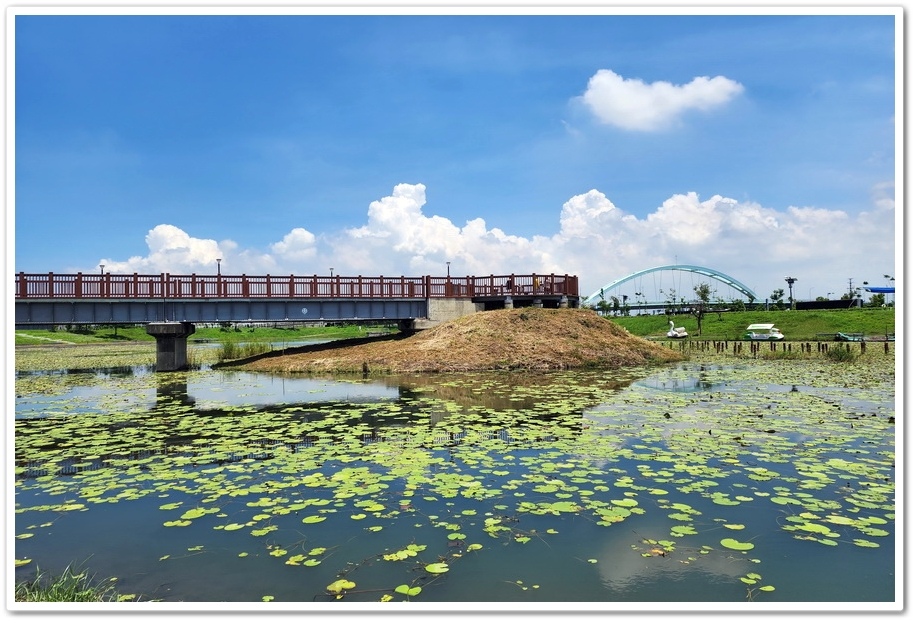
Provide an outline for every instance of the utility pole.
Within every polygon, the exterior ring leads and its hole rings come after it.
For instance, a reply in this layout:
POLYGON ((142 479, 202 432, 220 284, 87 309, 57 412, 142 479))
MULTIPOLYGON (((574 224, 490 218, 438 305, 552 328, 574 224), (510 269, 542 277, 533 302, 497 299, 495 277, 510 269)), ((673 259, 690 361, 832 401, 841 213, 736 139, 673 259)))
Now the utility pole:
POLYGON ((797 280, 796 278, 788 276, 784 278, 788 285, 789 289, 789 308, 792 309, 794 308, 793 285, 797 280))

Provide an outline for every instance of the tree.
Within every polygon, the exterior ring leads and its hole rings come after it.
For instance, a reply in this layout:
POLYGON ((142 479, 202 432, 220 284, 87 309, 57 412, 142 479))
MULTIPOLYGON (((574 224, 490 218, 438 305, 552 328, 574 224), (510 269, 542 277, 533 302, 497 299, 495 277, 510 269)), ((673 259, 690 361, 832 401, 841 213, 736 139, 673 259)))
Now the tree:
POLYGON ((867 304, 868 307, 881 307, 885 305, 885 297, 883 293, 872 294, 867 304))
POLYGON ((708 308, 711 295, 711 290, 709 284, 705 283, 701 283, 693 288, 698 300, 694 304, 691 309, 691 313, 696 317, 698 326, 698 335, 702 335, 702 320, 708 308))
POLYGON ((606 316, 609 310, 609 305, 605 299, 605 293, 604 288, 600 288, 599 301, 595 306, 597 310, 602 316, 606 316))
MULTIPOLYGON (((676 312, 677 295, 677 291, 672 287, 664 300, 666 304, 666 312, 668 315, 672 315, 676 312)), ((660 294, 665 295, 664 290, 659 290, 660 294)))
POLYGON ((770 297, 774 304, 776 306, 781 309, 784 305, 783 300, 785 293, 782 287, 774 290, 770 297))

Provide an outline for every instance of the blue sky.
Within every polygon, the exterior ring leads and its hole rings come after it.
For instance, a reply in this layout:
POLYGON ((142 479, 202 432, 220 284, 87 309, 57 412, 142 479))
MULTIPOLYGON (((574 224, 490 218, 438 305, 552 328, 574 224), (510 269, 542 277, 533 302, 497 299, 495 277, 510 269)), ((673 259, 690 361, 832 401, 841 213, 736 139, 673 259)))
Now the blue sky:
POLYGON ((17 15, 14 21, 15 90, 7 89, 15 106, 14 251, 9 272, 116 272, 213 274, 219 257, 223 273, 276 274, 432 275, 451 275, 554 272, 580 275, 583 296, 619 277, 650 267, 678 263, 711 267, 736 278, 765 297, 795 275, 798 300, 846 291, 851 280, 879 285, 898 272, 900 177, 899 76, 894 14, 635 15, 591 14, 497 15, 465 8, 458 16, 420 9, 413 15, 17 15))

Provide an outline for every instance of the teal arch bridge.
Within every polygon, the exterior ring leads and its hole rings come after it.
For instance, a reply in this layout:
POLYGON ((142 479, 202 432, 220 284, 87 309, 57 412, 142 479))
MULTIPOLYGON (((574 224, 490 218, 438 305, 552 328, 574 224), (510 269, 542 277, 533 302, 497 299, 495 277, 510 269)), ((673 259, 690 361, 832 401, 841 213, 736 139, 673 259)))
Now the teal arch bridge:
POLYGON ((627 306, 632 310, 650 310, 665 309, 674 304, 696 300, 696 294, 693 288, 705 282, 709 285, 712 293, 711 304, 720 301, 728 302, 741 299, 750 304, 758 300, 757 295, 750 288, 733 277, 708 267, 684 264, 671 264, 658 266, 638 271, 609 283, 583 300, 582 306, 596 306, 603 300, 609 304, 616 302, 621 307, 627 306))

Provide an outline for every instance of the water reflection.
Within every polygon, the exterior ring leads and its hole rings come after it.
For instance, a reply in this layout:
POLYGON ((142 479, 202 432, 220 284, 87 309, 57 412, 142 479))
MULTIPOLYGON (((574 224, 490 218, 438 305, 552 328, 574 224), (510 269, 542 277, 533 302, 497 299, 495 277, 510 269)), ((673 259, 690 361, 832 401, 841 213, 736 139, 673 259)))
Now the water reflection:
POLYGON ((195 405, 195 399, 189 395, 188 390, 187 375, 163 375, 157 377, 156 390, 156 405, 167 403, 191 407, 195 405))
POLYGON ((719 379, 718 373, 727 369, 723 366, 682 364, 654 375, 649 376, 636 382, 640 386, 662 391, 681 393, 690 393, 715 390, 723 387, 727 384, 719 379))
MULTIPOLYGON (((661 524, 642 523, 637 531, 615 531, 609 534, 604 533, 594 552, 601 580, 604 586, 618 594, 623 598, 638 593, 646 586, 663 586, 667 588, 652 595, 652 601, 691 601, 690 587, 681 584, 689 578, 707 588, 711 582, 735 587, 738 578, 754 570, 754 563, 745 557, 731 555, 722 551, 699 554, 697 549, 684 545, 685 538, 677 539, 677 546, 667 552, 663 546, 655 544, 659 541, 676 542, 669 536, 669 527, 661 524)), ((722 599, 734 599, 740 592, 729 597, 726 592, 722 599)))

